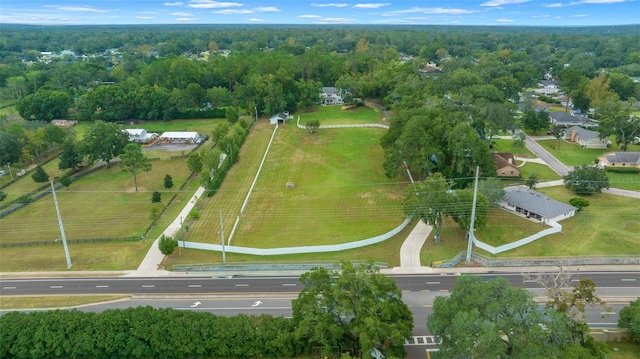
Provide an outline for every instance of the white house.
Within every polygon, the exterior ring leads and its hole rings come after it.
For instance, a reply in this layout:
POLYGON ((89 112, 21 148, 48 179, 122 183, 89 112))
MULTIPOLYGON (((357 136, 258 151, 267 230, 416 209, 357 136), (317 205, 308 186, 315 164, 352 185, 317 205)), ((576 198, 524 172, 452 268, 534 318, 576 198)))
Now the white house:
POLYGON ((573 206, 554 200, 539 192, 527 189, 513 189, 505 191, 505 195, 500 199, 500 206, 506 209, 517 213, 532 219, 545 223, 550 221, 557 222, 574 216, 577 208, 573 206))
POLYGON ((343 104, 344 102, 342 98, 342 91, 333 87, 323 87, 320 96, 322 105, 326 105, 343 104))
POLYGON ((603 149, 608 147, 609 141, 607 138, 600 138, 599 132, 595 131, 588 130, 578 126, 574 126, 569 128, 564 131, 564 136, 565 140, 579 144, 582 148, 603 149))
POLYGON ((152 141, 159 136, 155 133, 149 133, 144 129, 125 129, 121 130, 128 135, 130 141, 138 143, 148 143, 152 141))
POLYGON ((168 132, 164 132, 160 137, 160 141, 164 142, 173 143, 198 143, 201 135, 197 132, 177 132, 172 131, 168 132))

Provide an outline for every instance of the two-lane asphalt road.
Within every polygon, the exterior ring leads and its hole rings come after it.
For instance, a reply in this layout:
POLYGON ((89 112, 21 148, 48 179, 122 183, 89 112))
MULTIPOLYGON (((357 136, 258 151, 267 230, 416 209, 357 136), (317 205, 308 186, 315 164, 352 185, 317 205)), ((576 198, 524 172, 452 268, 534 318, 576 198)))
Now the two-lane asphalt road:
POLYGON ((565 165, 557 159, 540 145, 532 138, 530 136, 526 136, 525 146, 541 159, 548 164, 551 169, 555 171, 558 175, 563 176, 567 175, 571 169, 565 165))

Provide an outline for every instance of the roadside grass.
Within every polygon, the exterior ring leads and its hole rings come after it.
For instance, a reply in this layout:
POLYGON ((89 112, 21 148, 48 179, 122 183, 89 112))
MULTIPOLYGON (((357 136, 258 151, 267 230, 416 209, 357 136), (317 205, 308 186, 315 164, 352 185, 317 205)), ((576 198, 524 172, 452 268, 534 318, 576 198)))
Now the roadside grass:
MULTIPOLYGON (((44 186, 49 185, 49 183, 36 183, 31 176, 34 172, 30 172, 25 175, 20 177, 15 173, 14 168, 12 168, 14 178, 14 182, 3 189, 7 196, 4 203, 11 201, 22 195, 27 194, 44 186)), ((62 171, 58 169, 59 159, 57 158, 42 165, 43 168, 51 180, 52 180, 56 177, 62 176, 67 171, 62 171)), ((0 178, 0 186, 10 182, 11 178, 8 174, 0 178)))
MULTIPOLYGON (((401 204, 405 184, 399 185, 386 178, 377 164, 382 163, 383 151, 378 142, 385 130, 367 128, 331 129, 321 130, 314 134, 292 126, 280 126, 245 211, 240 217, 239 225, 232 240, 233 245, 263 248, 332 244, 364 239, 385 233, 399 225, 404 219, 401 204), (286 185, 290 181, 295 184, 295 188, 287 190, 286 185)), ((202 219, 204 223, 216 222, 220 213, 203 212, 202 219)), ((236 175, 232 173, 224 182, 236 183, 236 175)), ((225 239, 232 228, 225 223, 225 239)), ((210 236, 196 236, 196 238, 206 238, 217 237, 210 232, 210 236)), ((210 203, 221 203, 219 199, 214 196, 210 203)), ((208 231, 218 231, 216 227, 208 225, 208 231)), ((230 214, 234 221, 239 212, 230 214)), ((242 201, 249 186, 244 188, 242 201)), ((193 227, 199 228, 200 220, 193 227)), ((241 151, 241 158, 245 157, 241 151)))
MULTIPOLYGON (((399 254, 401 245, 415 226, 415 222, 413 222, 395 236, 383 242, 376 244, 356 249, 336 252, 300 254, 292 255, 258 256, 230 253, 226 253, 227 264, 274 263, 316 263, 329 262, 336 263, 343 260, 357 261, 368 260, 385 263, 390 267, 395 267, 400 265, 400 261, 399 254)), ((211 251, 178 248, 172 255, 165 257, 163 264, 165 268, 170 269, 177 264, 206 264, 223 265, 222 253, 211 251)))
POLYGON ((0 310, 19 309, 48 309, 65 308, 89 304, 96 304, 102 302, 106 302, 128 298, 131 296, 117 295, 63 295, 59 296, 4 296, 0 297, 0 310))
MULTIPOLYGON (((607 149, 584 149, 574 143, 570 143, 563 140, 559 141, 560 147, 558 141, 554 140, 541 140, 537 142, 564 164, 571 166, 586 164, 593 164, 596 159, 603 154, 615 151, 620 151, 620 147, 614 143, 607 149)), ((610 182, 610 187, 631 190, 640 190, 640 174, 633 174, 613 173, 607 172, 610 182)), ((640 151, 640 145, 629 145, 628 151, 640 151)))
POLYGON ((529 236, 549 227, 549 226, 531 221, 500 208, 493 207, 489 210, 486 227, 481 228, 477 228, 475 233, 478 239, 488 244, 496 247, 502 245, 507 244, 519 239, 529 236))
POLYGON ((331 106, 315 106, 310 111, 304 112, 298 112, 294 114, 294 119, 290 121, 297 121, 298 115, 300 115, 300 124, 304 126, 307 121, 319 119, 320 125, 335 124, 346 124, 369 123, 387 123, 382 114, 378 111, 372 108, 365 106, 356 107, 343 110, 341 105, 333 105, 331 106))

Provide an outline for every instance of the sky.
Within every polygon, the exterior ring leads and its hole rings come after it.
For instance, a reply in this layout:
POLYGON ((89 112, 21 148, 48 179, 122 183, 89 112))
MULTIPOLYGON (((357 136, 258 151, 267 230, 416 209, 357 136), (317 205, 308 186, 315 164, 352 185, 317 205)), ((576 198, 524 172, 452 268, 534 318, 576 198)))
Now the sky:
POLYGON ((514 26, 592 26, 640 24, 640 0, 385 0, 378 2, 367 2, 332 0, 231 0, 227 1, 207 0, 0 0, 0 23, 12 23, 46 25, 102 25, 125 24, 342 24, 365 25, 491 25, 514 26))

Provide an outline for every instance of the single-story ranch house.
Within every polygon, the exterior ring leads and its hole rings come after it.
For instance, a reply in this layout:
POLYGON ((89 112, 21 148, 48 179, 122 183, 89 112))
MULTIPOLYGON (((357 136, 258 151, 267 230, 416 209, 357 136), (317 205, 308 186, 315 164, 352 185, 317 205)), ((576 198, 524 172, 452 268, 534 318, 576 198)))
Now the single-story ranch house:
POLYGON ((200 134, 197 132, 164 132, 160 137, 160 142, 177 143, 197 143, 200 139, 200 134))
POLYGON ((500 199, 500 205, 509 210, 544 223, 553 222, 557 222, 574 216, 577 208, 573 206, 554 200, 539 192, 527 189, 507 189, 504 196, 500 199))
POLYGON ((491 156, 496 165, 497 173, 497 177, 520 177, 520 172, 519 168, 515 165, 515 157, 510 153, 502 153, 494 152, 491 156))
POLYGON ((631 167, 640 168, 640 152, 613 152, 605 154, 599 158, 599 165, 602 167, 631 167))
POLYGON ((582 148, 601 149, 607 148, 609 141, 607 138, 600 138, 599 132, 588 130, 578 126, 574 126, 569 128, 564 131, 564 136, 565 140, 579 144, 582 148))
POLYGON ((554 111, 549 114, 551 123, 557 126, 569 127, 570 126, 595 127, 599 125, 599 121, 583 116, 578 116, 570 114, 560 111, 554 111))

